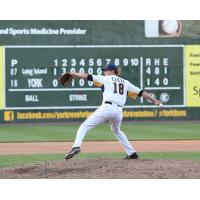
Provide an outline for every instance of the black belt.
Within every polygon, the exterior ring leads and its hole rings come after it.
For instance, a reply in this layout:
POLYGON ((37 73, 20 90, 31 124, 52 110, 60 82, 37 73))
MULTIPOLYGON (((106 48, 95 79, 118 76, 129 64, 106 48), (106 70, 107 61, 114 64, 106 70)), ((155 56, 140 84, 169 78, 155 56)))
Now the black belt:
MULTIPOLYGON (((106 104, 108 104, 112 105, 112 102, 108 101, 103 102, 106 104)), ((122 106, 117 104, 118 107, 122 107, 122 106)))

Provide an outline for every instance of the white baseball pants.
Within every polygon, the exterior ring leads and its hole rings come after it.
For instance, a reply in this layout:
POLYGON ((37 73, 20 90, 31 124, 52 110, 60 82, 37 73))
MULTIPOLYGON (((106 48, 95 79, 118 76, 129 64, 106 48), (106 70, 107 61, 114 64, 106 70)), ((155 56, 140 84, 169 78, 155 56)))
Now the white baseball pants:
POLYGON ((119 141, 122 145, 128 155, 130 155, 136 152, 129 142, 126 136, 120 129, 123 116, 122 113, 122 108, 115 104, 102 104, 99 108, 86 119, 81 125, 78 130, 75 141, 73 147, 81 147, 82 142, 85 136, 89 130, 106 121, 109 121, 110 123, 111 129, 114 134, 119 141))

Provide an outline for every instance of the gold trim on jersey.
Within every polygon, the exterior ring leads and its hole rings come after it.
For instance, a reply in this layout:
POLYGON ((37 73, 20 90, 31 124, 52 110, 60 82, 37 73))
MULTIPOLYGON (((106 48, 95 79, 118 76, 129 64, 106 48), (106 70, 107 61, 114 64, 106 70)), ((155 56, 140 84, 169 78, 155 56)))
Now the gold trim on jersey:
POLYGON ((138 95, 137 93, 132 92, 128 91, 128 97, 133 98, 131 99, 136 99, 138 95))
POLYGON ((96 81, 93 81, 93 84, 98 87, 99 87, 103 86, 103 84, 96 81))

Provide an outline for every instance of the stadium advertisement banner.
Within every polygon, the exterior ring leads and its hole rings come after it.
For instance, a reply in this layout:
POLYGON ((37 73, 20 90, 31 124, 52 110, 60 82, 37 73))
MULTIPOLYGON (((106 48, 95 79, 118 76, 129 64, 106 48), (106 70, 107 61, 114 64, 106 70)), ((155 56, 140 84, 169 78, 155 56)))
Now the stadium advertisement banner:
POLYGON ((200 45, 189 45, 185 47, 186 55, 186 95, 187 93, 186 100, 187 98, 186 105, 189 107, 200 107, 200 45))
MULTIPOLYGON (((44 121, 42 122, 48 121, 46 122, 61 121, 67 121, 72 122, 77 121, 81 121, 88 117, 93 111, 94 110, 89 110, 85 109, 87 110, 76 111, 78 110, 69 110, 71 111, 63 110, 11 110, 1 111, 1 120, 5 122, 39 122, 44 121)), ((149 108, 143 109, 133 109, 135 110, 124 109, 123 116, 124 120, 190 120, 188 119, 198 120, 199 116, 200 108, 198 107, 193 111, 194 108, 181 108, 153 109, 149 108)))
MULTIPOLYGON (((64 110, 8 110, 0 111, 0 116, 1 122, 41 122, 66 121, 73 122, 78 121, 82 121, 90 115, 94 110, 83 110, 79 111, 75 110, 68 110, 62 109, 64 110)), ((189 107, 185 108, 169 108, 165 109, 154 108, 138 109, 138 108, 133 110, 131 109, 124 109, 123 116, 124 120, 198 120, 199 118, 200 108, 198 107, 194 108, 194 107, 190 108, 189 107)))

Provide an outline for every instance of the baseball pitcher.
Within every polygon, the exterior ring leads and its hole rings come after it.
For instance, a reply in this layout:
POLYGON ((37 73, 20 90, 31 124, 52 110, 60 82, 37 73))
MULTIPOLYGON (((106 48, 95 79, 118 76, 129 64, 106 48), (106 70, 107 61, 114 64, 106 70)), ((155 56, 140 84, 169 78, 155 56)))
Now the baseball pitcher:
MULTIPOLYGON (((80 152, 80 148, 83 140, 88 131, 93 128, 100 124, 104 123, 105 121, 109 121, 111 129, 115 136, 119 141, 125 150, 127 154, 126 159, 136 159, 139 157, 134 148, 129 142, 125 134, 120 129, 122 121, 123 115, 122 113, 124 105, 128 96, 132 98, 143 97, 148 100, 149 100, 156 105, 161 105, 161 101, 157 100, 152 97, 146 92, 135 86, 128 81, 122 78, 118 77, 118 68, 113 64, 108 64, 103 70, 105 76, 101 75, 90 75, 83 73, 70 73, 70 75, 73 78, 79 77, 77 78, 85 79, 89 81, 93 81, 94 85, 101 87, 103 94, 103 100, 101 106, 82 123, 78 130, 75 141, 70 152, 66 154, 65 159, 69 159, 73 157, 80 152)), ((66 83, 61 83, 64 85, 66 83)))

